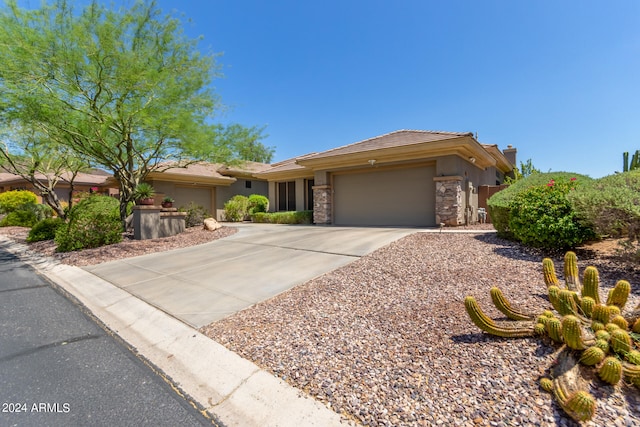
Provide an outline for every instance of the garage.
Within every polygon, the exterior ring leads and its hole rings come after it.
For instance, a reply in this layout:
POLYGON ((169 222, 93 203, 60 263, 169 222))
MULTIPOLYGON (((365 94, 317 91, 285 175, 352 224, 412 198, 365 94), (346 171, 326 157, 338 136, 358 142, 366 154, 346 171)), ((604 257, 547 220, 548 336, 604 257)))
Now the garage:
POLYGON ((339 225, 364 226, 435 226, 435 220, 435 166, 407 167, 399 168, 377 168, 364 172, 333 174, 333 202, 334 224, 339 225))
POLYGON ((175 190, 175 194, 172 195, 175 200, 174 206, 179 207, 187 207, 191 203, 204 207, 209 213, 213 212, 212 199, 212 188, 177 186, 176 184, 175 190))

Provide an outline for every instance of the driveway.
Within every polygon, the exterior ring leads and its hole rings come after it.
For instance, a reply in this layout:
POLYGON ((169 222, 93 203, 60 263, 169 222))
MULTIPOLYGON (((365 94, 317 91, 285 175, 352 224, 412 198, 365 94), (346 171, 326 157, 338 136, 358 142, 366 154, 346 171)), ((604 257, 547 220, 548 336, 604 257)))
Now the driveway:
POLYGON ((349 263, 387 244, 416 231, 416 229, 335 227, 261 224, 238 224, 238 234, 202 245, 171 251, 131 258, 85 267, 87 271, 106 280, 192 326, 198 328, 270 298, 299 284, 349 263))

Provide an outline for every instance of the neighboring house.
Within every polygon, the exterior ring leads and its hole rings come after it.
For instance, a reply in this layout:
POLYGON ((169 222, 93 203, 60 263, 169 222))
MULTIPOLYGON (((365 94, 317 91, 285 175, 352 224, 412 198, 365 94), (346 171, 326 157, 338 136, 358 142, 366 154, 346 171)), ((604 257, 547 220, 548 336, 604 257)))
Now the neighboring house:
POLYGON ((412 226, 459 225, 476 222, 478 205, 478 185, 501 185, 505 175, 511 173, 516 161, 516 149, 511 147, 501 152, 496 145, 480 144, 471 133, 462 133, 401 130, 352 144, 317 153, 309 154, 274 164, 269 168, 253 175, 269 182, 270 211, 313 209, 315 224, 390 226, 412 226))
POLYGON ((253 174, 269 167, 269 165, 255 162, 244 162, 237 166, 230 166, 201 162, 182 167, 170 168, 166 170, 153 172, 148 175, 145 181, 151 184, 156 191, 156 200, 158 205, 166 195, 173 198, 175 207, 187 207, 191 202, 202 206, 219 220, 223 219, 223 213, 224 203, 235 195, 268 194, 266 181, 254 178, 253 174))
MULTIPOLYGON (((85 173, 78 173, 74 179, 74 193, 83 192, 92 192, 108 194, 112 193, 107 182, 112 175, 100 169, 93 169, 85 173)), ((0 174, 0 193, 8 191, 19 190, 28 190, 34 192, 38 197, 38 203, 42 202, 39 192, 35 190, 32 184, 20 176, 5 172, 0 174)), ((55 188, 55 192, 59 200, 68 204, 69 198, 70 187, 69 180, 71 179, 70 175, 65 175, 58 183, 55 188)), ((46 185, 47 179, 42 175, 36 173, 36 177, 46 185)))

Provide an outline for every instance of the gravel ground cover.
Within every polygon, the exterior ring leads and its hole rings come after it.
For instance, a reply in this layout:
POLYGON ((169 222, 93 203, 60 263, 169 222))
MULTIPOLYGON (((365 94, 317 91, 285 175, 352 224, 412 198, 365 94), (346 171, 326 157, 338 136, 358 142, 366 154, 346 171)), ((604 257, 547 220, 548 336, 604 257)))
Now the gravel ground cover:
MULTIPOLYGON (((541 339, 502 339, 481 333, 470 321, 464 310, 463 300, 466 295, 474 295, 488 314, 497 318, 504 318, 491 304, 489 289, 497 284, 513 304, 536 314, 549 306, 541 271, 542 254, 490 235, 466 235, 441 233, 416 233, 389 245, 344 267, 319 277, 260 304, 202 328, 203 333, 326 404, 352 423, 375 426, 481 426, 576 426, 538 385, 538 379, 549 372, 557 347, 541 339)), ((589 426, 640 426, 640 400, 638 389, 622 385, 614 388, 594 379, 591 391, 599 400, 596 416, 589 426)), ((619 279, 625 278, 633 284, 633 293, 627 306, 635 307, 639 301, 639 270, 623 267, 608 258, 589 259, 593 251, 579 251, 580 266, 593 265, 599 266, 604 293, 619 279)), ((557 258, 558 277, 562 277, 562 262, 557 258)))
MULTIPOLYGON (((56 251, 56 244, 52 241, 44 241, 28 244, 30 250, 52 258, 64 264, 78 266, 94 265, 104 262, 175 249, 202 244, 218 239, 226 237, 236 233, 238 229, 231 227, 223 227, 214 231, 209 231, 199 227, 188 228, 181 234, 165 238, 141 240, 134 240, 132 233, 124 233, 122 242, 97 248, 61 253, 56 251)), ((0 235, 6 236, 19 243, 25 244, 29 229, 24 227, 0 227, 0 235)))

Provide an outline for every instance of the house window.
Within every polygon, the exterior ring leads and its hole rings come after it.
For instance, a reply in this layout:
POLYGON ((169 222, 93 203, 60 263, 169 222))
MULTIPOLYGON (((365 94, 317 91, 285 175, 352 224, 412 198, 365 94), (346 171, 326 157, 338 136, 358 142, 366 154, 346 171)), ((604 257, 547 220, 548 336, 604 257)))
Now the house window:
POLYGON ((252 187, 252 182, 250 180, 246 180, 248 181, 245 181, 245 188, 247 189, 251 189, 252 187))
POLYGON ((278 200, 278 211, 296 211, 296 206, 295 181, 290 181, 288 182, 279 182, 277 188, 278 188, 278 192, 277 196, 278 200))
POLYGON ((304 180, 306 181, 305 206, 305 210, 312 210, 314 209, 313 196, 313 191, 314 181, 313 179, 304 180))

